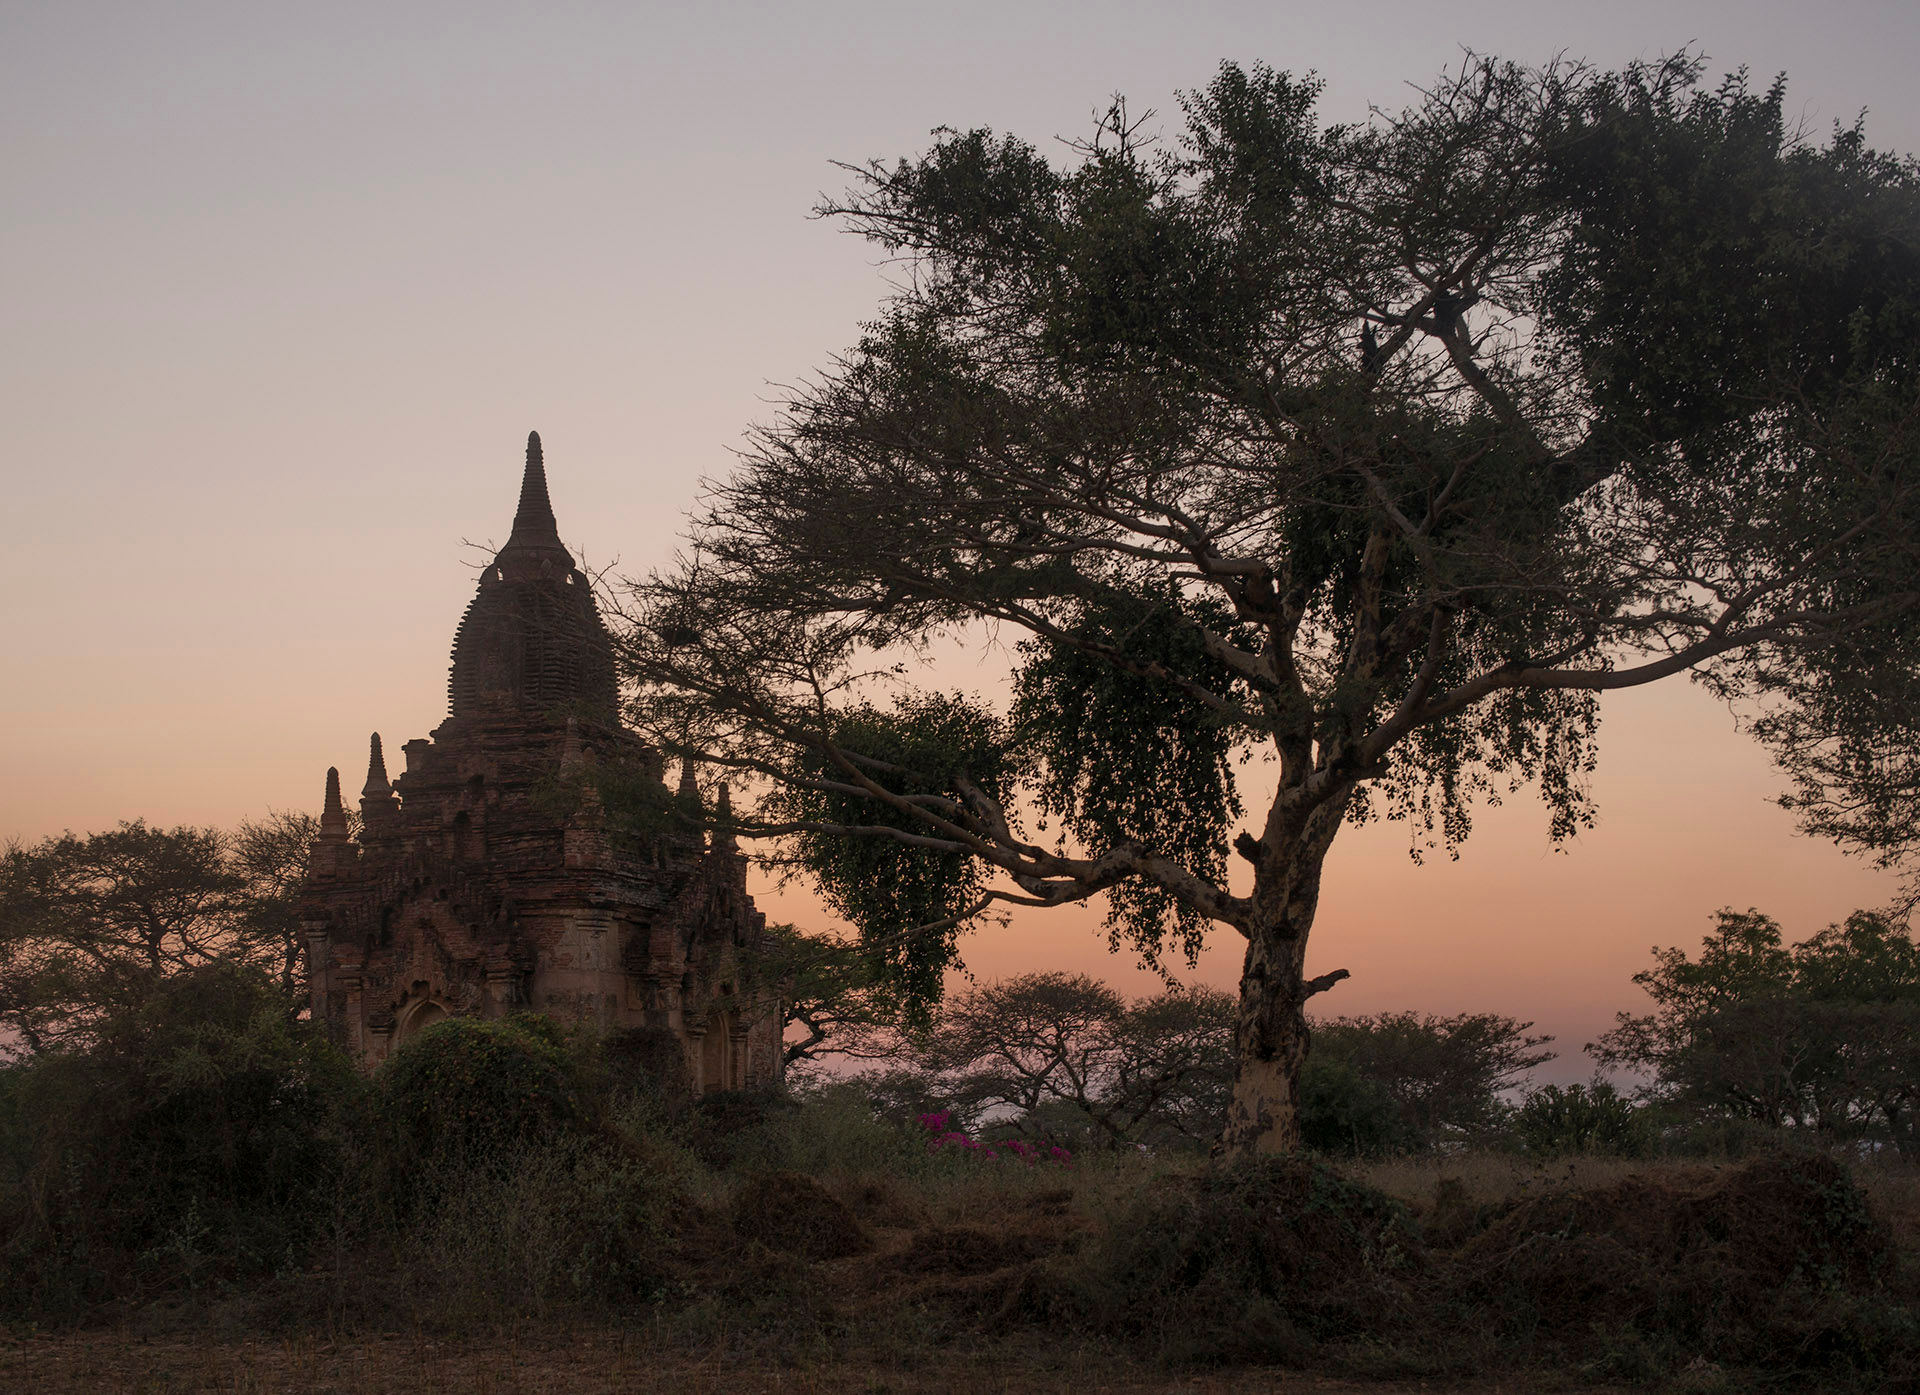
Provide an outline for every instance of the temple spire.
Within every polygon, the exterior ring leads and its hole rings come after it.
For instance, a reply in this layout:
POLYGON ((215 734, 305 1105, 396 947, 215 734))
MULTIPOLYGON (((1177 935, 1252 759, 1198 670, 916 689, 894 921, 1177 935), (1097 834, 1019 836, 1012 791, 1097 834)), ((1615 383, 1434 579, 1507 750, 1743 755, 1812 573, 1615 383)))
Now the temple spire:
POLYGON ((700 803, 700 794, 697 782, 694 759, 689 755, 684 761, 679 793, 682 798, 691 800, 697 807, 700 803))
POLYGON ((737 845, 732 826, 732 814, 729 787, 723 780, 719 785, 716 794, 715 816, 716 824, 713 837, 713 846, 716 851, 734 851, 737 845))
POLYGON ((518 506, 507 546, 562 546, 550 501, 539 432, 529 432, 526 450, 526 460, 518 506))
POLYGON ((362 839, 391 832, 399 811, 399 801, 388 779, 380 737, 376 731, 371 737, 368 775, 360 803, 362 815, 362 839))
POLYGON ((320 823, 320 838, 334 841, 343 840, 348 837, 348 822, 341 796, 339 773, 336 767, 329 767, 326 778, 324 803, 320 823))
POLYGON ((387 774, 380 735, 376 732, 371 735, 368 775, 362 794, 364 798, 383 798, 392 796, 393 790, 387 774))

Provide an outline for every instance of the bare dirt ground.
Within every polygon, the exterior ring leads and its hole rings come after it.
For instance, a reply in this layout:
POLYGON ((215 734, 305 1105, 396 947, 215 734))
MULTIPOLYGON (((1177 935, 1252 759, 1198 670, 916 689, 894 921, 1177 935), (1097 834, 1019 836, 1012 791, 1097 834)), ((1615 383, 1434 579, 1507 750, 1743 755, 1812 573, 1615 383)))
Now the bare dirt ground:
POLYGON ((855 1361, 784 1366, 661 1353, 615 1334, 583 1332, 562 1344, 391 1337, 332 1342, 303 1339, 227 1343, 154 1340, 116 1334, 0 1337, 0 1388, 29 1395, 119 1395, 541 1395, 632 1395, 663 1390, 682 1395, 954 1395, 1086 1395, 1267 1395, 1386 1395, 1390 1392, 1473 1392, 1477 1395, 1602 1395, 1596 1388, 1480 1380, 1470 1386, 1360 1382, 1275 1370, 1174 1373, 1124 1363, 1097 1354, 1010 1349, 987 1353, 942 1353, 937 1364, 909 1369, 878 1367, 855 1361))

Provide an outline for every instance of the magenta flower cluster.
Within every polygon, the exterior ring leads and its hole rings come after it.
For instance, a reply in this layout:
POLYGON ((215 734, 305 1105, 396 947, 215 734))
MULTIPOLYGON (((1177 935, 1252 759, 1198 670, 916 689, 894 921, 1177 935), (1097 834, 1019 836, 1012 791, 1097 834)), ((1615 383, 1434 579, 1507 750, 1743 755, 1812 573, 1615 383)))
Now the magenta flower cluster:
POLYGON ((1004 1155, 1019 1159, 1030 1166, 1045 1162, 1070 1166, 1072 1153, 1060 1145, 1038 1145, 1019 1140, 984 1141, 973 1138, 963 1131, 951 1127, 951 1111, 918 1114, 915 1121, 927 1132, 929 1151, 938 1152, 958 1149, 988 1160, 997 1160, 1004 1155))

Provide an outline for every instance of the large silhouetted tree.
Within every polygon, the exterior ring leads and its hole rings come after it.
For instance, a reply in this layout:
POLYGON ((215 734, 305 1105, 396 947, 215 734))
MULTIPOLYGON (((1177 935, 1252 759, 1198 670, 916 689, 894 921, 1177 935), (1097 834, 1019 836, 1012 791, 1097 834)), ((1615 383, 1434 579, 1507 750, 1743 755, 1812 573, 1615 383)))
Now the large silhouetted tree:
POLYGON ((1463 840, 1474 801, 1532 783, 1559 839, 1586 825, 1599 693, 1691 673, 1734 695, 1774 691, 1838 645, 1873 653, 1915 606, 1914 363, 1920 332, 1920 178, 1846 128, 1814 141, 1785 128, 1782 87, 1695 89, 1699 64, 1685 59, 1613 73, 1472 59, 1401 114, 1354 127, 1319 124, 1314 81, 1230 65, 1186 102, 1181 138, 1156 145, 1118 102, 1090 140, 1058 158, 989 131, 943 132, 922 158, 855 169, 853 191, 825 209, 895 258, 896 293, 853 350, 797 390, 710 496, 681 567, 634 585, 626 640, 640 723, 666 746, 700 753, 744 786, 730 822, 809 873, 906 991, 935 995, 961 930, 1002 906, 1045 907, 1105 895, 1114 936, 1152 955, 1225 924, 1245 939, 1229 1150, 1293 1148, 1307 1000, 1344 975, 1305 972, 1325 856, 1343 824, 1379 815, 1413 820, 1417 849, 1463 840), (936 645, 1006 645, 1014 678, 1006 704, 916 686, 910 659, 936 645))

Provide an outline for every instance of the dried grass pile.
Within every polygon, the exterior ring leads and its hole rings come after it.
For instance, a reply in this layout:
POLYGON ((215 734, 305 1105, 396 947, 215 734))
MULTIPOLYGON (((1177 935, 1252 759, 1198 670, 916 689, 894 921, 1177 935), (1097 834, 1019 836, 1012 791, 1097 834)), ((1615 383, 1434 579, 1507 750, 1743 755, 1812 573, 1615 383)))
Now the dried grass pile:
POLYGON ((1833 1363, 1885 1369, 1920 1337, 1912 1311, 1889 1289, 1895 1254, 1889 1229, 1845 1168, 1826 1156, 1782 1152, 1722 1171, 1692 1170, 1632 1176, 1600 1187, 1540 1196, 1510 1206, 1436 1266, 1435 1316, 1451 1313, 1496 1336, 1503 1347, 1551 1348, 1607 1365, 1669 1364, 1679 1358, 1781 1369, 1833 1363))
POLYGON ((1314 1160, 1296 1155, 1172 1178, 1112 1219, 1100 1236, 1054 1268, 1049 1316, 1145 1341, 1162 1356, 1173 1361, 1300 1360, 1318 1342, 1376 1336, 1408 1323, 1415 1311, 1417 1279, 1429 1264, 1417 1226, 1406 1207, 1314 1160))
POLYGON ((749 1178, 734 1194, 731 1210, 732 1229, 742 1238, 811 1261, 829 1261, 867 1252, 873 1243, 852 1211, 818 1182, 802 1174, 781 1171, 749 1178))

